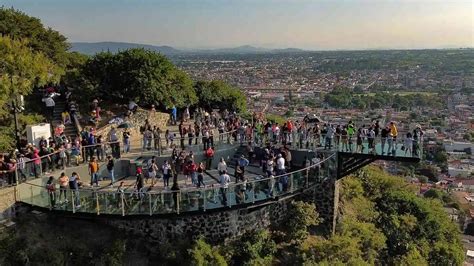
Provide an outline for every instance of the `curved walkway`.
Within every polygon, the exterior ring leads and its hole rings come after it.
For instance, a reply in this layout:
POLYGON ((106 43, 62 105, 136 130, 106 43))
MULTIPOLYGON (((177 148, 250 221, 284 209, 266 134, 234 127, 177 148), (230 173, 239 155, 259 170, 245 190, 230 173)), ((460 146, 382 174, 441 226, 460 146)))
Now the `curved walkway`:
POLYGON ((105 189, 82 189, 75 191, 67 190, 67 200, 52 206, 59 192, 48 192, 45 187, 26 183, 18 187, 17 194, 19 201, 36 207, 65 212, 89 214, 101 214, 125 216, 146 215, 162 215, 177 214, 239 207, 257 204, 299 194, 304 190, 313 186, 331 172, 329 168, 335 161, 336 157, 334 153, 316 165, 312 165, 296 171, 278 176, 266 178, 256 175, 253 180, 230 184, 228 188, 223 188, 218 183, 211 184, 203 188, 184 188, 176 190, 159 190, 149 189, 138 191, 131 185, 117 190, 105 189))

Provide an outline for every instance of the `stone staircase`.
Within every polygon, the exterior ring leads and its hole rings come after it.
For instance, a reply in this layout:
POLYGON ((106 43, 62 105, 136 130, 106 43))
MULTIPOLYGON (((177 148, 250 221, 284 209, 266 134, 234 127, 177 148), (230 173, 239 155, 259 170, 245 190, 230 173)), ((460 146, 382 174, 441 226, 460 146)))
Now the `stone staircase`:
MULTIPOLYGON (((61 123, 62 119, 61 113, 65 110, 67 105, 65 100, 61 98, 57 98, 56 100, 55 98, 55 104, 56 103, 53 117, 52 124, 53 128, 54 128, 59 124, 61 123)), ((77 129, 74 123, 69 124, 65 125, 65 128, 64 132, 66 136, 74 137, 78 134, 77 129)))

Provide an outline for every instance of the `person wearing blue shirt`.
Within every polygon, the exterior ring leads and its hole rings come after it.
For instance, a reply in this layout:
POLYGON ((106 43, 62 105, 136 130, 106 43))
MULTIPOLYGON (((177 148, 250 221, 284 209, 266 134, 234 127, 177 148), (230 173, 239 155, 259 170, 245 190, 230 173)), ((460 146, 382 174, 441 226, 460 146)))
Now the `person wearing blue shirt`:
POLYGON ((242 155, 237 162, 235 175, 236 179, 236 182, 239 182, 239 180, 244 180, 244 177, 245 167, 249 165, 249 160, 246 159, 244 155, 242 155))
POLYGON ((172 120, 174 125, 176 125, 177 121, 177 110, 175 106, 173 106, 172 109, 172 120))

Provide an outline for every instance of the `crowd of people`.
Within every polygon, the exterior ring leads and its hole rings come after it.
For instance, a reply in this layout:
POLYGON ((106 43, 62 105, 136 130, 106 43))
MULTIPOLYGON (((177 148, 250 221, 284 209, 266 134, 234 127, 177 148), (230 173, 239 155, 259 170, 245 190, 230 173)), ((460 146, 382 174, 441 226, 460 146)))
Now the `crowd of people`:
MULTIPOLYGON (((356 126, 351 120, 344 124, 288 120, 281 124, 265 119, 263 115, 254 114, 251 119, 244 119, 235 113, 225 110, 221 112, 203 110, 199 108, 194 111, 192 120, 188 107, 184 110, 179 118, 177 109, 173 108, 170 114, 171 119, 170 124, 179 126, 176 133, 168 129, 163 130, 156 125, 152 125, 146 119, 140 128, 143 150, 156 150, 167 149, 172 150, 171 157, 162 165, 149 161, 142 172, 145 184, 155 184, 158 177, 163 178, 164 188, 170 188, 170 179, 184 174, 193 186, 200 187, 205 186, 204 177, 205 170, 212 168, 216 141, 241 144, 247 147, 248 157, 236 159, 235 174, 236 182, 246 182, 245 169, 252 161, 257 161, 266 177, 281 176, 291 167, 291 148, 304 148, 313 149, 319 147, 329 150, 337 150, 345 152, 368 153, 380 153, 384 155, 395 155, 400 146, 404 155, 419 156, 423 132, 419 126, 400 137, 395 121, 382 126, 376 119, 367 125, 356 126), (204 162, 195 162, 193 153, 196 149, 186 150, 186 147, 201 145, 205 156, 204 162), (265 152, 255 153, 255 147, 262 147, 265 152)), ((126 127, 119 136, 119 130, 113 127, 107 136, 97 135, 94 127, 86 127, 75 137, 65 136, 64 125, 70 122, 77 109, 74 102, 68 101, 67 109, 62 114, 63 119, 54 132, 54 136, 49 139, 41 139, 39 145, 29 144, 0 160, 0 174, 11 183, 16 183, 15 176, 22 180, 46 174, 65 167, 83 162, 88 162, 90 171, 94 169, 90 164, 107 161, 109 165, 112 159, 120 157, 120 142, 125 154, 131 151, 131 133, 126 127)), ((229 173, 224 158, 218 164, 220 186, 225 189, 229 173)), ((97 100, 91 108, 95 113, 95 121, 101 118, 97 100)), ((91 171, 91 185, 98 185, 99 176, 91 171)), ((108 166, 109 177, 114 184, 113 166, 108 166)), ((137 104, 131 103, 129 116, 137 109, 137 104)), ((278 181, 283 189, 287 188, 287 182, 283 179, 278 181)), ((56 91, 48 91, 47 98, 54 98, 56 91)), ((65 97, 71 96, 66 92, 65 97)))

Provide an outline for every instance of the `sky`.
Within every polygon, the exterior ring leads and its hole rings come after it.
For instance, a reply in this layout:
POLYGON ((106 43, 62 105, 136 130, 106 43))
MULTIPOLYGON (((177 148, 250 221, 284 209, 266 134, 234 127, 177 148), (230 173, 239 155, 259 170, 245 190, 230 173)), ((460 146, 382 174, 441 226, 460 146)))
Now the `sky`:
POLYGON ((16 8, 32 16, 39 17, 44 24, 61 32, 72 42, 118 41, 157 45, 168 45, 179 48, 212 48, 233 47, 244 45, 272 48, 282 48, 291 47, 316 50, 351 49, 424 48, 474 47, 474 1, 470 0, 0 0, 0 5, 16 8))

